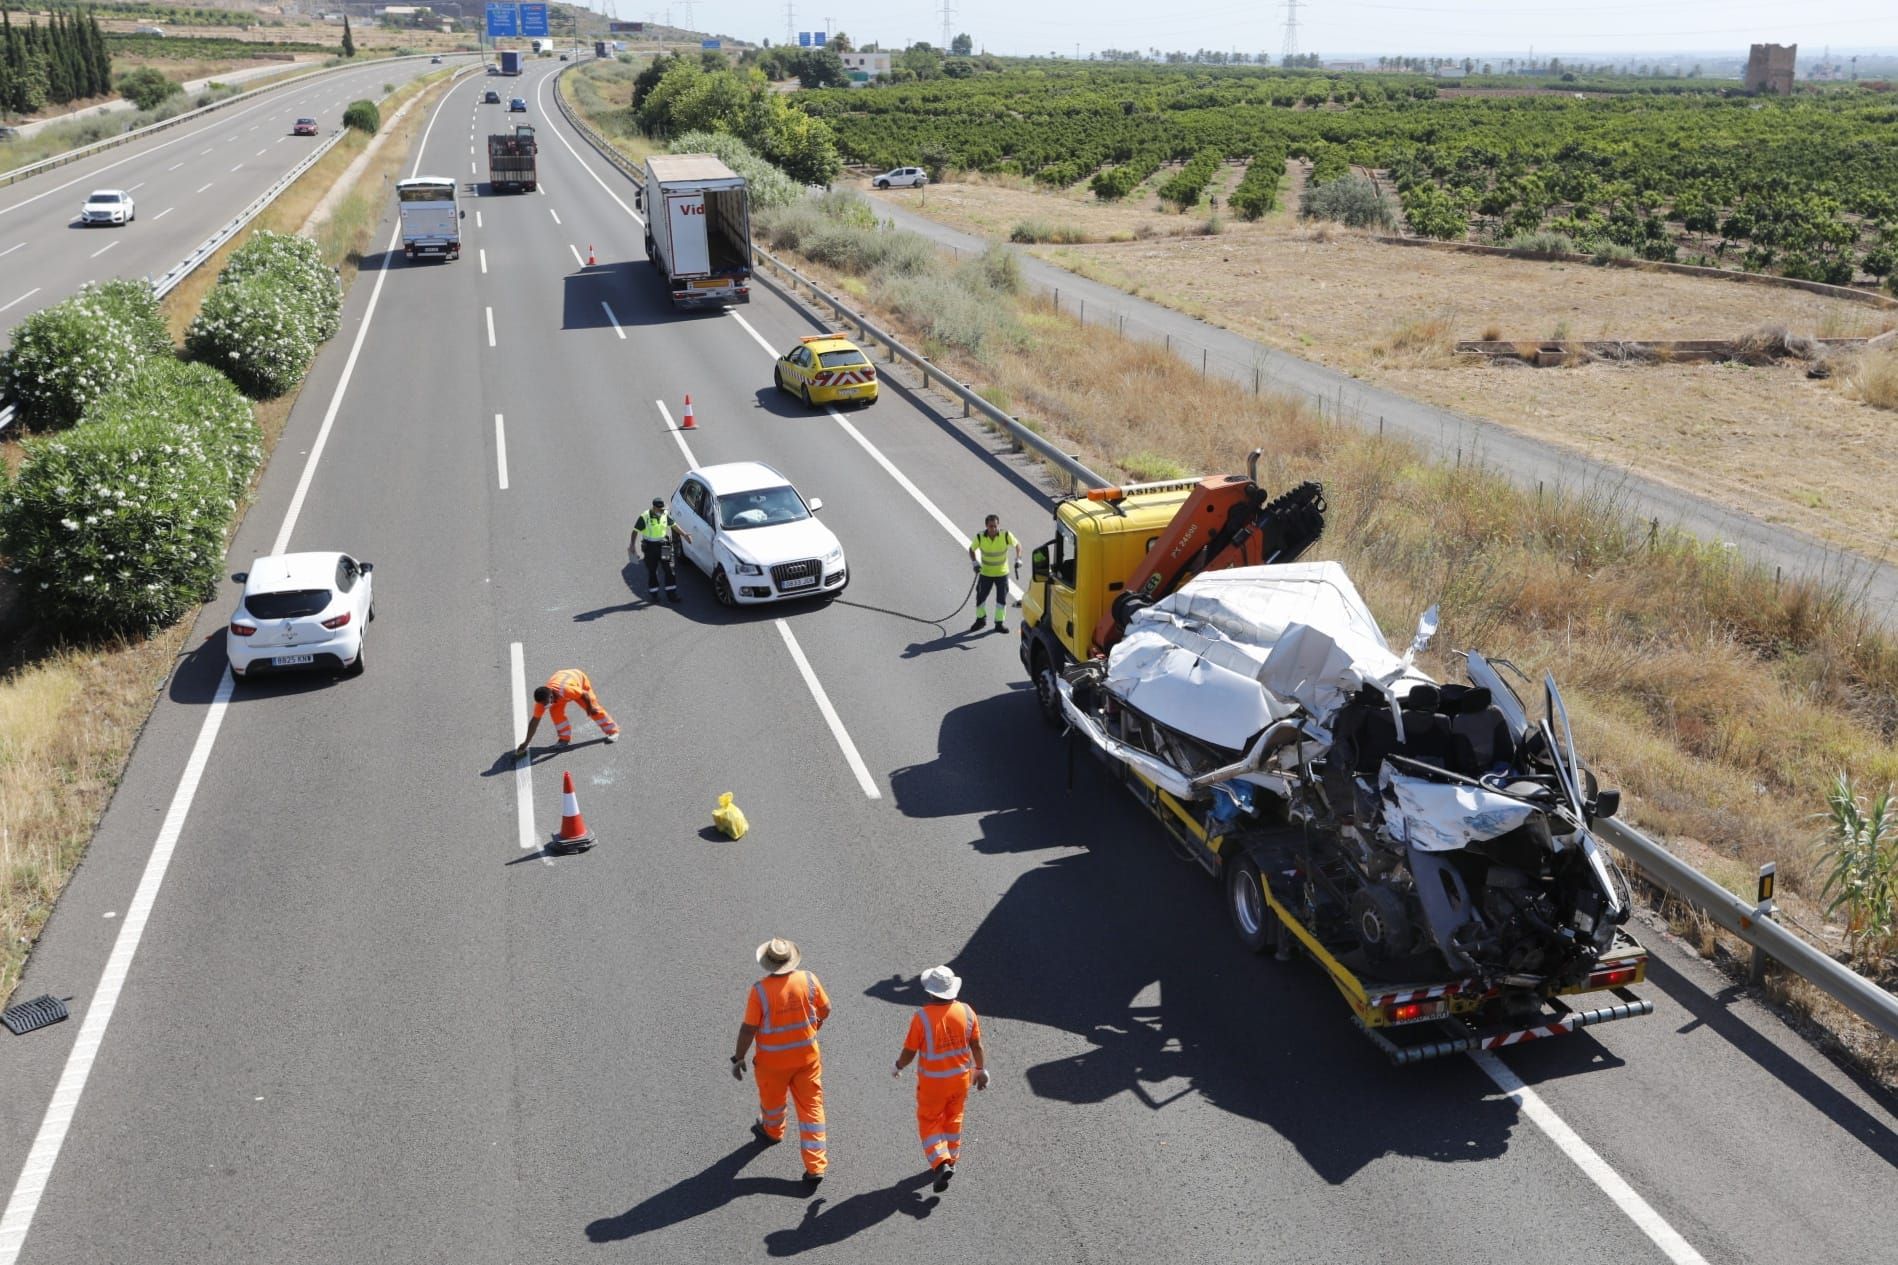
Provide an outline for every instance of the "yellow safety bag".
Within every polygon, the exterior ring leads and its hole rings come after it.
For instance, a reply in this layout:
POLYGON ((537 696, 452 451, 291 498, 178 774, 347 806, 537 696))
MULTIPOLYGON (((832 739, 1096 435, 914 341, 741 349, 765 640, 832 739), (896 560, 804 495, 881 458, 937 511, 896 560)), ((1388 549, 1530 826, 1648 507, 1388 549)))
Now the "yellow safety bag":
POLYGON ((725 792, 720 795, 712 815, 714 826, 728 837, 735 840, 743 837, 748 829, 748 823, 744 813, 733 801, 732 792, 725 792))

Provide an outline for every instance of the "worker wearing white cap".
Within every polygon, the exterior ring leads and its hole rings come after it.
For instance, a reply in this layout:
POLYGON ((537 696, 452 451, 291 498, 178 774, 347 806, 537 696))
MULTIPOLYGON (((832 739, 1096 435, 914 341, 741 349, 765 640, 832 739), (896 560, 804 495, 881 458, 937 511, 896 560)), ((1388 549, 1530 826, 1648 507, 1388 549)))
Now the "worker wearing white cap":
POLYGON ((963 981, 945 965, 924 970, 919 980, 931 999, 913 1014, 904 1046, 893 1066, 893 1075, 899 1077, 912 1060, 917 1061, 917 1125, 927 1164, 935 1171, 934 1191, 946 1191, 959 1157, 966 1102, 970 1086, 985 1091, 990 1081, 978 1018, 970 1005, 957 999, 963 981))
POLYGON ((731 1064, 733 1078, 742 1079, 746 1053, 756 1043, 753 1067, 760 1103, 760 1116, 752 1131, 766 1144, 776 1144, 785 1138, 787 1095, 795 1106, 798 1142, 806 1179, 813 1187, 823 1179, 828 1163, 826 1122, 818 1032, 831 1013, 829 998, 814 973, 799 969, 802 954, 792 941, 775 937, 758 946, 754 957, 767 974, 750 989, 731 1064))

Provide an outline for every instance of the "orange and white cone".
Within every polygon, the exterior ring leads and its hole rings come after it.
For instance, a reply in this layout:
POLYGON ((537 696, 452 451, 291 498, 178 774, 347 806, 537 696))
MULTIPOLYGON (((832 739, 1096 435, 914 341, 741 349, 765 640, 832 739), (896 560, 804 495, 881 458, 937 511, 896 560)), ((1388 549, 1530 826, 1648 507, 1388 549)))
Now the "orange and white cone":
POLYGON ((685 430, 692 430, 696 428, 693 406, 691 397, 688 393, 684 398, 683 414, 680 429, 685 430))
POLYGON ((593 244, 590 243, 587 255, 587 266, 594 266, 596 262, 593 244))
POLYGON ((592 846, 597 840, 587 827, 579 809, 571 772, 563 772, 562 819, 559 831, 548 848, 555 851, 583 850, 592 846))

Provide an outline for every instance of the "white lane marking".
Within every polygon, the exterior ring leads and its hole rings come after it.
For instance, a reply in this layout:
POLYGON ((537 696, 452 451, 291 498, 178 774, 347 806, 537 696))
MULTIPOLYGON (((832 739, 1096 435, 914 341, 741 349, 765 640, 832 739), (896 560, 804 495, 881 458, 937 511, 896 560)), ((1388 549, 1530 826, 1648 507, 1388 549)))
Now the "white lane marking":
POLYGON ((471 174, 478 174, 478 170, 476 164, 471 160, 471 174))
MULTIPOLYGON (((879 465, 966 551, 968 539, 951 519, 912 481, 861 434, 854 424, 841 415, 835 408, 827 409, 828 415, 879 465)), ((765 352, 776 359, 775 349, 759 332, 734 309, 726 309, 727 314, 733 317, 765 352)), ((1011 580, 1009 586, 1010 600, 1018 602, 1023 593, 1011 580)))
POLYGON ((869 771, 785 620, 776 618, 775 623, 799 671, 865 795, 871 799, 881 799, 880 792, 869 771))
POLYGON ((182 167, 185 163, 181 162, 167 168, 167 173, 175 171, 182 167))
POLYGON ((550 214, 557 225, 561 225, 561 221, 557 213, 553 208, 548 207, 550 214))
MULTIPOLYGON (((532 758, 521 758, 515 763, 515 786, 517 805, 517 825, 520 848, 524 851, 531 851, 540 847, 536 837, 533 819, 531 773, 532 758)), ((510 671, 513 732, 526 733, 527 719, 523 643, 513 641, 510 645, 510 671)), ((550 866, 554 861, 543 853, 542 860, 550 866)))
POLYGON ((477 229, 482 228, 482 214, 480 210, 477 210, 476 217, 476 225, 477 229))
POLYGON ((116 246, 119 242, 115 240, 91 254, 90 258, 96 258, 105 253, 116 246))
POLYGON ((21 242, 0 252, 0 258, 10 254, 19 249, 23 248, 26 243, 21 242))
POLYGON ((1582 1172, 1592 1180, 1675 1265, 1706 1265, 1705 1258, 1557 1115, 1535 1091, 1531 1089, 1491 1051, 1475 1051, 1469 1056, 1505 1096, 1509 1097, 1582 1172))
POLYGON ((496 345, 492 306, 487 306, 485 310, 486 327, 488 346, 493 349, 496 345))
POLYGON ((471 143, 469 147, 469 153, 473 156, 476 152, 476 147, 471 143))
POLYGON ((496 412, 495 421, 499 490, 507 490, 509 486, 506 446, 503 415, 496 412))
POLYGON ((161 219, 166 215, 170 214, 176 207, 169 207, 154 217, 154 221, 161 219))
POLYGON ((584 258, 577 249, 577 245, 570 243, 570 248, 575 258, 577 266, 584 268, 587 266, 584 258))
POLYGON ((208 146, 201 151, 201 154, 205 154, 207 155, 213 152, 214 146, 208 146))
POLYGON ((654 401, 666 425, 667 430, 674 438, 682 452, 689 468, 696 468, 699 464, 691 450, 682 430, 677 426, 664 401, 654 401))
POLYGON ((485 275, 488 271, 485 249, 478 249, 478 253, 481 273, 485 275))
POLYGON ((73 1119, 166 874, 231 698, 235 682, 227 666, 224 670, 98 984, 85 1010, 85 1016, 0 1223, 0 1265, 15 1265, 73 1119))
POLYGON ((200 194, 212 186, 213 182, 208 182, 200 187, 193 192, 199 194, 200 194))
POLYGON ((535 190, 538 195, 543 197, 547 195, 545 184, 537 184, 535 190))
POLYGON ((267 146, 265 149, 261 149, 257 151, 255 156, 262 156, 268 152, 267 146))
POLYGON ((614 311, 606 302, 602 301, 601 305, 615 332, 619 339, 623 341, 626 337, 614 311))
POLYGON ((134 192, 140 188, 142 188, 146 182, 142 181, 128 187, 127 192, 134 192))
POLYGON ((4 305, 0 305, 0 312, 4 312, 40 292, 42 288, 37 286, 4 305))
MULTIPOLYGON (((636 222, 643 226, 646 220, 617 196, 607 184, 585 161, 571 143, 566 140, 559 127, 551 126, 549 130, 553 136, 561 142, 582 168, 621 209, 636 222)), ((545 83, 544 78, 536 88, 536 99, 540 100, 540 93, 545 83)), ((544 100, 541 107, 545 110, 544 100)))
POLYGON ((243 163, 239 162, 229 169, 231 172, 235 172, 239 170, 243 167, 243 163))

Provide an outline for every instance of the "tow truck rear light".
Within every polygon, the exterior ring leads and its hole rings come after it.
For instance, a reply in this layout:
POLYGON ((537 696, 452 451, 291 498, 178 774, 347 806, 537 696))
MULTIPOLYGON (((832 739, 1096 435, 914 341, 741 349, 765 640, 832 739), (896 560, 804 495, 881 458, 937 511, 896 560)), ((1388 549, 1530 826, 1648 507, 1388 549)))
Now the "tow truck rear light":
POLYGON ((229 626, 229 634, 236 637, 249 637, 257 632, 256 626, 234 621, 229 626))
POLYGON ((349 624, 351 620, 351 613, 346 611, 340 615, 321 621, 324 628, 332 630, 341 628, 349 624))
POLYGON ((1439 999, 1408 1002, 1390 1005, 1385 1008, 1387 1019, 1393 1023, 1407 1023, 1437 1016, 1445 1012, 1445 1003, 1439 999))
POLYGON ((1589 978, 1590 986, 1596 988, 1611 988, 1631 982, 1636 978, 1637 968, 1630 965, 1594 971, 1589 978))

